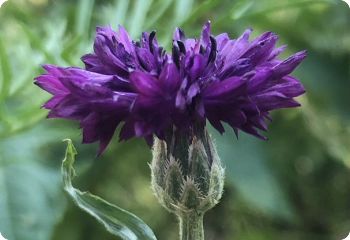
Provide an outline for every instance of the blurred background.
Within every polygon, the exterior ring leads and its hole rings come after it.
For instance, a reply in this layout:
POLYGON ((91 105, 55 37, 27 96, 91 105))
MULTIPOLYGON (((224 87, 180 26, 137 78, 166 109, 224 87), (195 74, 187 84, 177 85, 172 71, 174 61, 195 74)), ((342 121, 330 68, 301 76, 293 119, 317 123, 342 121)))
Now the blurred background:
POLYGON ((228 32, 231 37, 236 37, 249 27, 254 28, 254 35, 271 30, 280 36, 279 44, 288 44, 288 49, 283 57, 306 48, 310 54, 295 73, 307 89, 307 94, 299 99, 303 106, 297 109, 276 111, 273 115, 273 122, 267 135, 271 140, 264 142, 241 133, 238 141, 230 129, 222 136, 213 131, 221 157, 226 167, 226 188, 221 203, 205 216, 206 239, 211 240, 341 240, 350 232, 350 9, 343 1, 331 0, 159 0, 10 0, 0 7, 0 231, 8 240, 107 240, 118 239, 108 233, 91 217, 73 205, 62 189, 60 167, 66 146, 61 140, 68 137, 74 140, 79 153, 76 165, 78 176, 74 182, 81 190, 88 190, 136 214, 149 224, 160 240, 177 239, 177 220, 160 207, 150 189, 150 170, 148 166, 151 156, 149 149, 142 139, 119 143, 116 138, 103 156, 96 158, 97 145, 82 145, 80 131, 77 124, 67 121, 45 119, 47 112, 39 107, 50 96, 33 85, 33 78, 42 72, 40 64, 47 63, 69 66, 82 66, 79 56, 92 51, 95 25, 110 25, 116 29, 118 24, 124 25, 135 39, 139 38, 141 32, 156 29, 159 41, 169 48, 175 26, 183 27, 187 35, 193 37, 200 33, 202 24, 211 19, 214 34, 228 32))

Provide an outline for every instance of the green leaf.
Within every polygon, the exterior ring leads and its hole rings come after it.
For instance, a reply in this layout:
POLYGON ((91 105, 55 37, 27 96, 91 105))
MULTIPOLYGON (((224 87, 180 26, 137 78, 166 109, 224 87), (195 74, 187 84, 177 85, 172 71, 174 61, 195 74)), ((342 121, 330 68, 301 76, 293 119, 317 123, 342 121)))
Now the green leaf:
POLYGON ((138 0, 134 2, 134 5, 131 14, 131 16, 133 16, 130 20, 130 31, 129 31, 131 36, 135 37, 142 32, 142 28, 145 22, 148 11, 150 9, 153 0, 138 0))
POLYGON ((147 18, 146 27, 148 29, 152 29, 157 22, 166 12, 169 8, 173 2, 172 0, 165 0, 161 1, 157 1, 154 5, 153 3, 152 8, 157 9, 152 15, 147 18))
POLYGON ((180 25, 188 25, 194 22, 200 18, 205 12, 210 11, 215 8, 215 7, 221 3, 219 0, 205 0, 207 1, 203 1, 198 4, 197 5, 195 9, 193 9, 190 15, 184 19, 180 25))
POLYGON ((174 16, 176 23, 181 21, 182 19, 186 19, 189 15, 192 9, 193 4, 193 0, 180 0, 176 2, 175 11, 175 16, 174 16))
POLYGON ((278 11, 285 10, 289 11, 295 9, 309 7, 307 6, 318 4, 329 4, 334 3, 334 1, 328 0, 298 0, 296 1, 280 1, 276 5, 274 1, 261 1, 255 2, 257 1, 250 2, 242 1, 238 3, 232 14, 231 18, 234 20, 256 16, 261 16, 273 13, 278 11))
POLYGON ((22 29, 28 39, 32 45, 33 49, 37 50, 43 54, 48 62, 55 63, 57 62, 57 58, 50 52, 46 49, 45 43, 42 39, 42 38, 37 35, 34 31, 26 26, 27 25, 22 24, 22 29))
POLYGON ((0 79, 2 79, 1 84, 0 99, 0 103, 6 97, 9 91, 12 77, 12 73, 10 63, 8 54, 7 54, 4 41, 1 38, 0 40, 0 70, 1 74, 0 75, 0 79))
POLYGON ((78 5, 76 17, 75 32, 80 36, 87 35, 85 34, 89 33, 89 28, 94 5, 94 0, 80 0, 78 5))
POLYGON ((97 219, 102 224, 103 224, 108 231, 113 234, 127 240, 155 240, 156 238, 152 230, 139 218, 133 214, 107 202, 99 197, 86 192, 82 192, 72 186, 71 179, 74 177, 75 173, 73 166, 77 152, 70 139, 66 139, 67 145, 66 154, 62 164, 62 171, 64 184, 64 188, 78 206, 85 211, 97 219))
POLYGON ((129 3, 129 1, 127 0, 123 1, 120 1, 116 2, 116 5, 114 9, 115 10, 112 16, 116 17, 115 18, 113 22, 112 21, 113 25, 116 24, 124 24, 128 9, 129 3))

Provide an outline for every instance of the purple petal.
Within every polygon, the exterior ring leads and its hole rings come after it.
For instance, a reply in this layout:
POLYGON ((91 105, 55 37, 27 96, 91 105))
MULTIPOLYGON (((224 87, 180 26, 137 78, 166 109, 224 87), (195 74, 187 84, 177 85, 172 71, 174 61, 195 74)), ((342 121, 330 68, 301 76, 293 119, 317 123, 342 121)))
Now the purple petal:
POLYGON ((235 41, 230 42, 222 49, 221 54, 222 55, 226 58, 226 62, 230 63, 233 61, 234 61, 240 57, 247 49, 249 45, 249 38, 252 32, 252 30, 250 29, 248 29, 235 41))
POLYGON ((49 112, 48 117, 49 118, 63 118, 75 120, 79 120, 87 115, 88 115, 89 111, 86 104, 83 103, 78 101, 75 97, 71 95, 68 95, 63 99, 49 112))
POLYGON ((285 108, 296 107, 300 106, 300 104, 294 100, 277 91, 273 91, 275 92, 271 92, 263 93, 259 95, 253 96, 252 99, 258 106, 262 111, 270 111, 276 109, 285 108))
POLYGON ((61 74, 62 68, 52 65, 44 65, 43 67, 47 72, 47 74, 44 74, 39 76, 35 78, 35 82, 33 82, 41 88, 52 94, 58 94, 63 95, 68 93, 69 92, 58 79, 61 74))
POLYGON ((223 33, 218 35, 215 37, 217 43, 218 51, 220 52, 224 47, 227 43, 228 42, 230 41, 229 37, 227 33, 223 33))
POLYGON ((161 84, 163 89, 167 92, 172 94, 176 92, 180 86, 181 82, 180 76, 177 68, 175 64, 173 63, 168 63, 170 64, 166 64, 159 77, 160 84, 161 84))
POLYGON ((58 105, 66 96, 67 95, 56 95, 54 96, 43 105, 43 108, 48 109, 52 109, 58 105))
POLYGON ((136 48, 136 52, 141 66, 148 72, 152 71, 153 69, 157 69, 156 63, 153 55, 149 50, 142 48, 136 48))
POLYGON ((278 48, 275 48, 271 53, 268 59, 269 60, 271 60, 275 58, 283 52, 284 52, 287 46, 288 45, 284 45, 278 48))
POLYGON ((190 78, 194 80, 198 78, 203 71, 206 64, 204 57, 201 55, 197 54, 193 56, 192 62, 193 60, 192 65, 189 71, 190 78))
POLYGON ((199 83, 195 83, 191 84, 188 90, 187 95, 186 102, 189 106, 192 102, 193 98, 197 96, 200 92, 201 89, 200 88, 198 84, 199 83))
POLYGON ((207 21, 205 25, 203 27, 201 37, 201 41, 204 46, 208 46, 210 43, 211 27, 211 22, 209 21, 207 21))
POLYGON ((173 40, 176 41, 182 41, 185 37, 185 35, 182 29, 178 28, 176 28, 173 34, 173 40))
POLYGON ((144 95, 151 96, 158 96, 162 94, 162 90, 160 88, 157 83, 158 81, 156 78, 149 74, 141 72, 132 72, 130 76, 130 81, 135 90, 140 93, 144 95))
POLYGON ((305 93, 305 90, 302 84, 296 79, 290 76, 287 76, 283 78, 280 83, 276 84, 268 89, 268 91, 276 91, 281 93, 286 96, 291 98, 294 97, 300 96, 301 94, 305 93))
POLYGON ((240 57, 244 58, 248 58, 252 61, 250 62, 254 65, 257 65, 264 61, 268 59, 278 39, 277 35, 276 35, 271 32, 268 32, 263 34, 252 42, 251 47, 240 57))
POLYGON ((264 85, 265 85, 272 75, 273 71, 269 68, 262 68, 258 70, 257 71, 253 77, 249 80, 248 87, 248 92, 251 94, 258 91, 262 89, 264 89, 264 85))
POLYGON ((117 34, 117 38, 120 43, 122 43, 125 49, 128 53, 132 53, 134 49, 132 43, 132 41, 127 31, 120 25, 119 26, 119 30, 117 34))
POLYGON ((291 73, 301 62, 306 56, 307 52, 305 51, 301 51, 291 56, 273 68, 274 72, 273 76, 276 78, 280 78, 291 73))
POLYGON ((205 89, 204 89, 203 93, 204 97, 206 100, 215 99, 219 100, 223 98, 233 98, 237 97, 237 96, 245 93, 246 85, 247 81, 239 77, 232 77, 222 81, 213 83, 205 89))

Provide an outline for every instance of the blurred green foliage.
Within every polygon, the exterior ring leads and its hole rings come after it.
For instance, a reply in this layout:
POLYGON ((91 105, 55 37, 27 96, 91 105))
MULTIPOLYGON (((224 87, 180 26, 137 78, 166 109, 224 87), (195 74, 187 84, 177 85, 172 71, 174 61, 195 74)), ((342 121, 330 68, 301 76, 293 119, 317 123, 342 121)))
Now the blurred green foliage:
MULTIPOLYGON (((0 9, 0 230, 9 240, 74 240, 117 239, 108 233, 90 217, 72 204, 63 193, 59 167, 64 154, 64 144, 59 140, 68 137, 80 142, 80 131, 74 123, 58 120, 44 120, 46 112, 38 107, 49 97, 32 84, 33 78, 41 72, 40 63, 83 66, 79 59, 81 55, 92 50, 95 25, 124 25, 136 39, 141 31, 156 29, 160 42, 169 47, 174 26, 182 26, 189 36, 198 36, 202 24, 208 19, 212 21, 214 33, 226 32, 235 37, 248 27, 254 27, 255 35, 270 30, 280 35, 280 44, 288 44, 288 54, 306 48, 310 54, 296 73, 307 89, 307 94, 300 100, 304 106, 295 110, 275 112, 268 134, 269 141, 263 142, 241 133, 238 141, 229 129, 222 137, 212 131, 222 158, 226 166, 227 180, 226 189, 222 202, 205 216, 206 239, 225 240, 267 240, 281 239, 324 240, 344 238, 350 230, 350 96, 350 10, 345 3, 339 0, 156 0, 59 0, 9 0, 0 9)), ((135 213, 151 226, 159 239, 177 239, 177 220, 159 206, 149 187, 150 173, 147 163, 152 159, 144 141, 135 139, 125 143, 113 142, 108 150, 102 157, 94 158, 97 146, 78 145, 81 160, 76 163, 80 177, 76 180, 79 188, 88 190, 135 213)))

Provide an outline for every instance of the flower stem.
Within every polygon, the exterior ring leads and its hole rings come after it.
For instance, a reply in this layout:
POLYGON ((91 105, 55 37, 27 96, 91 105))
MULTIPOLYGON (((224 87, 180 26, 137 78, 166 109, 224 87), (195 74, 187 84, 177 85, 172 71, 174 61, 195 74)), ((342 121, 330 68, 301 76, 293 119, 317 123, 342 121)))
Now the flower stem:
POLYGON ((204 240, 203 218, 204 213, 198 213, 194 211, 190 211, 182 214, 179 216, 180 236, 180 240, 204 240))

